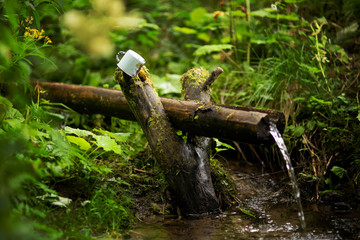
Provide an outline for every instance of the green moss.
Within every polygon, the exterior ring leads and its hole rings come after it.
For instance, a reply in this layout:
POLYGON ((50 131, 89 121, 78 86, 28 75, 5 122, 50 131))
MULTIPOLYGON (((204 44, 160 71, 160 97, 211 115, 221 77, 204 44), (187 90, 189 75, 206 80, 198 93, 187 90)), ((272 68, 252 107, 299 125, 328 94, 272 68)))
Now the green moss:
POLYGON ((226 120, 230 119, 233 115, 233 113, 229 114, 226 118, 226 120))
POLYGON ((180 79, 180 81, 182 85, 182 94, 185 95, 184 91, 186 91, 186 89, 194 89, 202 87, 205 81, 209 76, 209 72, 206 70, 202 68, 195 68, 188 70, 185 74, 184 73, 180 79))
POLYGON ((237 203, 238 201, 236 197, 236 188, 235 184, 233 180, 229 174, 220 162, 216 159, 211 159, 210 162, 211 171, 211 175, 215 191, 217 196, 221 195, 222 204, 221 205, 226 208, 237 203))

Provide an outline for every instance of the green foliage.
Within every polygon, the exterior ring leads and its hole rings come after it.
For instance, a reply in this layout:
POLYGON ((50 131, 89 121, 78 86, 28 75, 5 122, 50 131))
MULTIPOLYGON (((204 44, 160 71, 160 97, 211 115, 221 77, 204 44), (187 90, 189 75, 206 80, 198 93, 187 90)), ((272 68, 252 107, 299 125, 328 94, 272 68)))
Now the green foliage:
POLYGON ((333 166, 331 170, 335 175, 341 179, 347 172, 344 168, 336 166, 333 166))
MULTIPOLYGON (((202 66, 210 71, 220 65, 225 71, 212 86, 213 99, 218 103, 277 109, 284 112, 287 124, 284 136, 287 142, 292 159, 296 162, 303 189, 310 189, 309 196, 328 191, 347 191, 349 196, 359 197, 360 172, 359 123, 360 119, 358 73, 353 69, 358 69, 359 1, 338 1, 325 4, 321 1, 289 0, 275 2, 263 1, 223 1, 203 6, 200 1, 152 1, 146 0, 127 2, 128 11, 138 11, 144 20, 133 29, 118 28, 109 30, 110 23, 102 23, 107 8, 95 7, 96 1, 80 0, 74 1, 2 0, 0 6, 0 182, 0 212, 1 232, 6 238, 23 239, 91 238, 95 233, 128 230, 134 222, 131 197, 138 191, 145 195, 147 190, 162 188, 161 174, 140 177, 134 173, 134 168, 157 173, 156 162, 137 155, 146 146, 139 125, 112 118, 78 115, 53 103, 36 100, 30 80, 56 81, 95 86, 118 87, 112 78, 116 66, 115 53, 101 59, 92 57, 90 40, 102 35, 109 44, 95 44, 96 49, 111 45, 114 51, 132 49, 144 56, 160 95, 180 98, 180 76, 190 68, 202 66), (87 41, 76 39, 84 35, 74 31, 61 20, 74 10, 82 16, 92 16, 104 28, 85 36, 87 41)), ((223 197, 234 196, 234 185, 219 162, 212 157, 212 174, 216 189, 223 197)), ((216 140, 215 155, 232 147, 216 140)), ((235 200, 230 198, 223 200, 230 204, 235 200)))
MULTIPOLYGON (((130 198, 126 196, 123 192, 116 189, 107 185, 103 185, 102 187, 95 192, 93 197, 88 203, 84 203, 85 207, 84 215, 86 220, 92 223, 96 227, 93 230, 97 231, 107 229, 107 230, 116 231, 127 229, 132 226, 134 220, 132 214, 129 209, 132 205, 130 198)), ((122 184, 130 185, 123 181, 119 181, 115 180, 115 184, 119 186, 122 184)))
POLYGON ((229 44, 219 44, 217 45, 205 45, 198 48, 194 53, 195 56, 201 56, 215 52, 219 52, 224 50, 228 50, 232 48, 233 46, 229 44))
POLYGON ((256 216, 254 212, 241 208, 240 207, 240 211, 246 215, 251 217, 256 218, 256 216))

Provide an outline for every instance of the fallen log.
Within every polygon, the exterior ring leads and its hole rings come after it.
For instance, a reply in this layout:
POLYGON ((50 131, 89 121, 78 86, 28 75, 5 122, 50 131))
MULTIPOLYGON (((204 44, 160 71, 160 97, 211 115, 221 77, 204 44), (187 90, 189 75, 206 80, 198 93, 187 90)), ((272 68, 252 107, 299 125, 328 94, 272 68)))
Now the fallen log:
MULTIPOLYGON (((283 113, 279 111, 258 109, 223 105, 204 104, 200 102, 179 100, 171 98, 161 98, 161 102, 165 109, 166 113, 174 127, 183 131, 188 132, 194 135, 220 138, 233 140, 245 143, 262 145, 263 144, 273 144, 274 142, 269 132, 269 123, 274 122, 277 126, 278 130, 283 133, 285 126, 285 118, 283 113)), ((62 103, 79 112, 93 114, 97 113, 109 116, 114 116, 123 119, 135 121, 136 120, 129 107, 128 103, 123 94, 120 90, 97 87, 75 85, 59 83, 39 82, 34 82, 39 88, 45 90, 41 95, 52 102, 62 103)))

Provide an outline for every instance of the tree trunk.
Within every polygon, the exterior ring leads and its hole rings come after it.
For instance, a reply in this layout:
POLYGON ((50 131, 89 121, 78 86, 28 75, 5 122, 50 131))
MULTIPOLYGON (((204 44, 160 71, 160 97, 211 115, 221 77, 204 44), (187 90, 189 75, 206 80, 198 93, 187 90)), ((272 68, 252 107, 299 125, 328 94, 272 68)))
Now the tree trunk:
MULTIPOLYGON (((228 139, 245 143, 256 144, 260 145, 265 144, 274 144, 273 139, 269 133, 269 122, 274 122, 277 126, 278 130, 283 133, 285 125, 285 118, 283 113, 275 110, 268 110, 222 105, 204 104, 200 102, 190 101, 186 101, 168 98, 161 98, 161 101, 170 120, 174 127, 192 135, 212 137, 228 139)), ((105 88, 58 83, 36 82, 35 84, 44 91, 41 96, 53 102, 62 103, 75 110, 81 113, 89 113, 93 114, 98 113, 109 116, 113 116, 132 121, 136 120, 123 93, 118 90, 105 88)))
POLYGON ((145 67, 142 67, 137 77, 132 78, 125 74, 118 68, 115 72, 115 79, 119 82, 130 108, 138 122, 141 126, 145 135, 154 154, 157 159, 169 185, 170 189, 176 200, 183 214, 187 215, 200 214, 214 212, 219 208, 218 203, 212 188, 208 185, 209 181, 203 181, 202 176, 198 174, 199 170, 199 165, 202 161, 193 146, 184 142, 182 138, 177 135, 167 116, 164 108, 147 71, 145 67))

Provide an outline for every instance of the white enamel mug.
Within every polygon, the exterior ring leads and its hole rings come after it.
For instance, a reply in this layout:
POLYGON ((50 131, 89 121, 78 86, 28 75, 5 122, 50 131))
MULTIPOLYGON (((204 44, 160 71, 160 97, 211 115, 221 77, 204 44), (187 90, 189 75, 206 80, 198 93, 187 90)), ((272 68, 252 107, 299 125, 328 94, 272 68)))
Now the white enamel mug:
POLYGON ((118 62, 117 66, 124 72, 128 75, 132 77, 134 77, 136 76, 138 72, 145 63, 145 62, 144 58, 134 51, 130 50, 128 50, 125 54, 123 53, 125 52, 119 52, 116 57, 117 57, 118 62), (123 56, 120 61, 119 61, 118 56, 119 54, 123 54, 125 55, 123 56))

